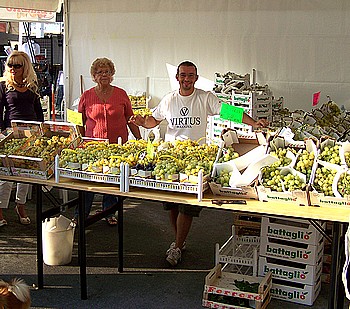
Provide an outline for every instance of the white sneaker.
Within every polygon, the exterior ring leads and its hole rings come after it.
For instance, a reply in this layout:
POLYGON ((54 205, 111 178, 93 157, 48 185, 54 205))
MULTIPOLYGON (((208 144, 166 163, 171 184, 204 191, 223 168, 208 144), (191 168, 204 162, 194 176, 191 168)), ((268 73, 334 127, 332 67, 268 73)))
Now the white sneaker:
POLYGON ((176 266, 181 260, 181 250, 178 248, 174 248, 170 250, 168 255, 166 259, 172 266, 176 266))
MULTIPOLYGON (((166 251, 166 255, 169 255, 169 252, 172 250, 170 249, 174 249, 176 244, 175 242, 172 242, 170 245, 169 249, 166 251)), ((184 241, 183 246, 182 245, 181 251, 184 251, 186 248, 186 241, 184 241)))

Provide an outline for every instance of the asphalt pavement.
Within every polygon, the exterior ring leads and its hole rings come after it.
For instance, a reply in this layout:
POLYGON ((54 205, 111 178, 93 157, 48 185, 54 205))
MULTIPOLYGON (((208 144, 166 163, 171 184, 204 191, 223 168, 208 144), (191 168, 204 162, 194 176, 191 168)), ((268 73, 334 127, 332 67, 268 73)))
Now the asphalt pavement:
MULTIPOLYGON (((183 260, 176 268, 170 267, 165 260, 165 252, 173 240, 173 234, 169 224, 168 213, 163 210, 161 203, 126 199, 124 203, 124 273, 118 273, 118 241, 117 228, 109 226, 102 220, 88 227, 86 231, 88 300, 81 300, 78 255, 77 234, 76 230, 71 264, 61 266, 52 266, 44 265, 44 289, 37 289, 35 199, 36 195, 33 191, 32 200, 27 201, 28 211, 33 223, 28 226, 20 225, 14 211, 14 203, 12 198, 10 209, 3 211, 9 225, 0 228, 0 244, 1 260, 0 267, 1 279, 9 280, 15 277, 23 278, 31 287, 32 308, 187 308, 191 309, 202 308, 202 300, 205 277, 214 266, 215 243, 223 244, 230 236, 233 217, 233 212, 210 209, 203 209, 199 218, 195 218, 187 241, 187 248, 183 255, 183 260)), ((273 309, 327 308, 329 284, 323 284, 321 293, 313 306, 304 306, 284 301, 272 300, 268 308, 273 309)), ((96 196, 93 212, 100 208, 100 196, 96 196)), ((68 218, 73 218, 73 208, 61 213, 68 218)), ((58 189, 52 189, 53 194, 59 199, 58 189)), ((49 201, 44 198, 44 209, 49 207, 49 201)), ((76 192, 69 192, 69 198, 76 196, 76 192)))

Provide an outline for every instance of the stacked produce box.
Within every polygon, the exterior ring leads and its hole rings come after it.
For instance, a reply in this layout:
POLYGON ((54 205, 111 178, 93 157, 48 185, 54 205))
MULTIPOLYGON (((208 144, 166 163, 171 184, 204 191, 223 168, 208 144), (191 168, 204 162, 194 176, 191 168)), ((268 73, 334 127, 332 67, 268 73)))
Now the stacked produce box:
MULTIPOLYGON (((271 122, 273 113, 278 113, 283 107, 283 97, 278 98, 274 98, 271 91, 267 85, 263 86, 256 84, 250 84, 250 74, 241 75, 230 72, 224 74, 216 73, 214 81, 214 93, 220 100, 223 103, 243 108, 246 113, 253 118, 256 119, 264 118, 271 122)), ((235 129, 237 133, 247 138, 253 138, 253 129, 251 126, 241 123, 237 123, 227 120, 222 119, 218 116, 210 116, 208 120, 207 137, 212 141, 219 142, 222 130, 228 128, 235 129)))
POLYGON ((259 277, 249 276, 223 271, 222 266, 218 263, 210 272, 206 277, 205 280, 204 290, 202 303, 203 307, 212 308, 219 308, 224 309, 233 308, 250 308, 263 309, 267 308, 271 298, 270 292, 272 283, 271 280, 271 273, 269 273, 263 278, 259 277))
POLYGON ((222 269, 229 272, 246 275, 255 276, 255 278, 258 274, 258 256, 260 241, 260 236, 242 235, 237 235, 234 224, 232 227, 232 234, 225 243, 221 247, 217 242, 215 253, 215 265, 222 264, 222 269))
POLYGON ((18 149, 29 139, 33 136, 40 136, 42 131, 42 123, 38 122, 18 121, 11 121, 11 128, 2 133, 2 138, 0 142, 0 174, 5 175, 12 175, 10 162, 8 156, 17 152, 17 148, 18 149))
MULTIPOLYGON (((11 170, 11 174, 15 176, 20 176, 34 178, 48 179, 54 174, 54 160, 56 155, 64 148, 74 144, 79 137, 79 134, 76 126, 68 123, 58 122, 49 122, 39 123, 37 124, 40 129, 40 134, 34 134, 27 138, 25 140, 20 146, 10 152, 7 156, 7 160, 11 170)), ((23 122, 21 127, 23 130, 23 124, 28 126, 29 129, 32 128, 32 124, 28 122, 23 122)), ((16 123, 13 129, 15 133, 18 129, 18 126, 16 123)))
MULTIPOLYGON (((261 227, 260 253, 259 260, 259 275, 263 276, 268 272, 272 273, 272 281, 271 296, 275 298, 297 303, 308 305, 312 305, 320 292, 321 286, 322 261, 323 257, 323 235, 311 223, 306 220, 297 219, 289 220, 282 219, 275 217, 263 217, 261 227)), ((325 229, 325 223, 317 222, 320 228, 325 229)))
MULTIPOLYGON (((228 72, 224 74, 219 73, 215 73, 214 82, 214 87, 213 91, 215 95, 219 98, 221 102, 227 104, 232 105, 232 93, 236 90, 240 89, 245 90, 249 89, 250 85, 250 74, 240 75, 232 72, 228 72)), ((210 142, 219 143, 221 139, 221 134, 222 130, 228 128, 232 128, 234 124, 231 121, 222 119, 217 115, 215 116, 209 116, 208 119, 207 132, 207 136, 210 142)))

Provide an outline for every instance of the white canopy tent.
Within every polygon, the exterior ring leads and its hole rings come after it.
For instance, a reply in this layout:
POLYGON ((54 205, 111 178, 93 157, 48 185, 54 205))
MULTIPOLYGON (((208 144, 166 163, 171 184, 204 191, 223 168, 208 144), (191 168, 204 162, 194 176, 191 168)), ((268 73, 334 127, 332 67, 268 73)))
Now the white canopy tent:
MULTIPOLYGON (((348 54, 350 43, 350 1, 346 0, 273 0, 206 0, 175 0, 118 0, 114 1, 100 0, 66 0, 66 60, 68 103, 80 95, 79 76, 83 75, 84 81, 89 81, 89 70, 91 62, 98 57, 108 57, 114 61, 117 69, 115 83, 129 90, 146 90, 146 77, 149 77, 148 90, 153 99, 151 104, 157 104, 162 96, 171 90, 166 65, 167 63, 175 65, 186 58, 193 61, 199 66, 199 74, 208 79, 213 79, 215 72, 225 73, 231 71, 240 74, 251 73, 254 67, 257 71, 257 82, 262 85, 268 84, 276 97, 284 96, 286 106, 292 109, 312 110, 312 93, 321 91, 321 103, 329 95, 336 103, 350 107, 350 63, 348 54)), ((90 82, 84 87, 91 86, 90 82)))
MULTIPOLYGON (((215 72, 225 73, 231 71, 240 74, 251 73, 254 67, 257 73, 256 80, 260 85, 268 84, 276 97, 281 96, 285 97, 285 105, 291 109, 300 109, 308 110, 312 108, 312 94, 321 90, 321 102, 326 100, 326 94, 340 105, 350 108, 350 63, 348 55, 350 43, 350 1, 346 0, 273 0, 193 0, 189 1, 181 0, 114 0, 64 0, 65 18, 65 43, 64 64, 66 77, 65 90, 68 107, 80 94, 80 76, 82 75, 85 89, 93 85, 89 73, 90 64, 96 57, 107 57, 114 61, 117 70, 114 82, 130 92, 147 90, 152 97, 152 105, 157 104, 162 96, 171 90, 168 73, 167 64, 176 65, 181 61, 186 59, 194 61, 199 66, 199 74, 204 78, 213 79, 215 72)), ((32 8, 38 9, 37 5, 47 3, 53 11, 60 0, 32 1, 12 1, 0 1, 0 5, 22 6, 30 4, 32 8)))

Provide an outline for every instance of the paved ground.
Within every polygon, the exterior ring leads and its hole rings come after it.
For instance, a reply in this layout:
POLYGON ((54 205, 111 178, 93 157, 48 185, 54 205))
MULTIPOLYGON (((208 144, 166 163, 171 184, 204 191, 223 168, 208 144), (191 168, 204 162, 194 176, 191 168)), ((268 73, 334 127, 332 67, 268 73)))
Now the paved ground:
MULTIPOLYGON (((72 263, 65 266, 44 266, 44 280, 45 288, 41 290, 32 289, 32 308, 170 308, 202 308, 201 302, 205 277, 214 264, 215 243, 223 244, 230 235, 233 218, 232 212, 204 209, 199 219, 195 219, 188 240, 187 249, 184 254, 182 263, 175 269, 168 266, 165 260, 165 251, 174 237, 169 229, 168 218, 160 203, 152 203, 126 199, 124 219, 124 273, 118 273, 117 268, 118 259, 117 228, 109 226, 102 220, 87 228, 88 300, 80 300, 79 267, 77 261, 77 239, 75 239, 72 263)), ((0 271, 2 279, 8 280, 14 277, 21 277, 30 285, 37 283, 36 272, 36 236, 35 222, 29 226, 23 226, 19 224, 14 212, 12 203, 9 210, 4 212, 9 225, 0 229, 0 248, 1 256, 0 271)), ((321 294, 312 307, 298 305, 288 302, 273 300, 268 308, 275 309, 327 308, 328 284, 323 284, 321 294)), ((34 222, 35 216, 33 200, 28 203, 29 214, 34 222)), ((73 210, 69 210, 64 215, 71 219, 73 210)), ((70 197, 75 195, 71 192, 70 197)))

